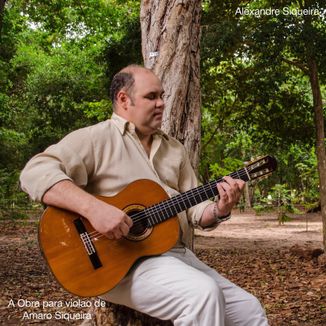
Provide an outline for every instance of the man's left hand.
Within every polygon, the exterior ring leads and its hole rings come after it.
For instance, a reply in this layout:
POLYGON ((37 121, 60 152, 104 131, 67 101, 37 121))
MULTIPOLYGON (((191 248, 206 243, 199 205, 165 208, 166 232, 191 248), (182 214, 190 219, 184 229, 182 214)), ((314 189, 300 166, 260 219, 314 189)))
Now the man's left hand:
POLYGON ((219 199, 216 205, 218 210, 218 216, 225 216, 229 214, 234 206, 239 200, 245 185, 245 182, 239 179, 234 179, 230 176, 226 176, 222 179, 225 181, 217 183, 217 187, 219 195, 219 199))

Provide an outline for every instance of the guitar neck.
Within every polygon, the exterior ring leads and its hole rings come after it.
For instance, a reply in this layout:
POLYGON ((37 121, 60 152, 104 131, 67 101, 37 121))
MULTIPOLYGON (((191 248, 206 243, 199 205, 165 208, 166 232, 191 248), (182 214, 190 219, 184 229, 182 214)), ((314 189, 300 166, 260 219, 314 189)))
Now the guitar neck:
MULTIPOLYGON (((147 217, 148 226, 153 226, 162 222, 174 216, 179 213, 196 205, 204 201, 214 197, 218 195, 216 184, 223 181, 223 178, 219 178, 219 179, 208 182, 210 183, 205 184, 185 192, 147 208, 141 212, 147 217)), ((246 167, 239 170, 228 175, 232 177, 245 181, 249 181, 250 177, 246 167)))

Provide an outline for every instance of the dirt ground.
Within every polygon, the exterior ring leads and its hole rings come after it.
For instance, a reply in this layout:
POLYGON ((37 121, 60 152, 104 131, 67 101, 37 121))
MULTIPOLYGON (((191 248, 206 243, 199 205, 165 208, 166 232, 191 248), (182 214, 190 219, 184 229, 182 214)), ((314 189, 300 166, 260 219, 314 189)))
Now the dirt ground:
POLYGON ((262 248, 276 248, 280 249, 297 245, 317 248, 322 246, 322 223, 320 214, 315 213, 299 215, 291 215, 291 221, 285 222, 282 226, 278 222, 275 213, 264 214, 257 217, 254 212, 250 211, 244 212, 240 214, 238 211, 234 211, 231 219, 224 223, 214 230, 209 232, 198 231, 195 233, 199 236, 197 242, 199 247, 213 247, 217 248, 236 247, 252 249, 262 248))
MULTIPOLYGON (((318 263, 317 256, 321 253, 322 243, 322 226, 320 214, 299 215, 294 216, 292 221, 279 225, 274 214, 256 216, 251 212, 242 213, 234 212, 232 218, 211 232, 196 232, 195 249, 200 258, 235 283, 257 296, 264 306, 271 326, 305 325, 314 326, 326 325, 326 269, 318 263)), ((88 306, 91 301, 73 296, 63 290, 57 283, 49 272, 38 248, 37 237, 37 221, 0 221, 0 325, 78 325, 87 317, 88 306)))

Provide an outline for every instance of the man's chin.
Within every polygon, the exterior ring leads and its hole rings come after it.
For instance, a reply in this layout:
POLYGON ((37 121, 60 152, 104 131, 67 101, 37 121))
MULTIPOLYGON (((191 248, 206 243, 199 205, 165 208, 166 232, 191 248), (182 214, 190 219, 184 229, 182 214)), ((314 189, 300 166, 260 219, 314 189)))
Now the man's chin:
POLYGON ((152 124, 152 126, 158 129, 161 127, 162 123, 163 122, 162 117, 156 117, 158 118, 154 118, 154 120, 152 124))
POLYGON ((160 129, 162 125, 162 121, 159 122, 161 123, 156 124, 156 129, 160 129))

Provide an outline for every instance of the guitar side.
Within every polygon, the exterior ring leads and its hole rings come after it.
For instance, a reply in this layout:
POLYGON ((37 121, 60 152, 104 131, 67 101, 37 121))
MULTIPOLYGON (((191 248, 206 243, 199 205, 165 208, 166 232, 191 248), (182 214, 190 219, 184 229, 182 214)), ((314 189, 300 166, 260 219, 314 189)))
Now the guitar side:
MULTIPOLYGON (((118 240, 111 240, 99 234, 94 237, 94 229, 87 220, 79 215, 69 211, 52 207, 48 207, 41 217, 39 229, 39 243, 43 254, 53 274, 62 287, 75 295, 87 297, 100 295, 115 287, 139 258, 161 254, 167 251, 175 245, 179 235, 179 224, 176 216, 169 219, 153 227, 152 231, 143 238, 136 240, 125 238, 118 240), (85 234, 91 236, 91 244, 88 238, 83 242, 85 234), (89 254, 93 247, 96 253, 89 254)), ((148 207, 160 202, 169 198, 161 186, 150 180, 138 180, 128 185, 123 191, 113 197, 96 196, 100 199, 126 212, 137 207, 148 207)))

